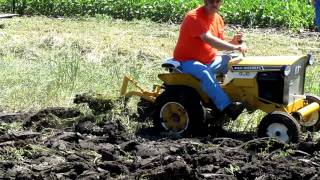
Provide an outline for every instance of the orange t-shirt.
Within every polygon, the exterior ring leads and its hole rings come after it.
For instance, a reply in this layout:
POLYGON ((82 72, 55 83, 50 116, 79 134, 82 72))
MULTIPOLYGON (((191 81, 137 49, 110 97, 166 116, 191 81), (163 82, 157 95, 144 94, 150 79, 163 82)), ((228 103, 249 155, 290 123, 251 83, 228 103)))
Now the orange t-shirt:
POLYGON ((224 24, 223 20, 220 15, 216 13, 213 18, 206 15, 205 11, 204 6, 202 6, 188 12, 183 21, 180 28, 180 32, 177 44, 174 51, 174 59, 179 61, 196 60, 204 64, 211 63, 215 58, 218 50, 214 48, 209 44, 203 41, 200 37, 200 35, 209 31, 215 36, 221 39, 224 39, 224 24))

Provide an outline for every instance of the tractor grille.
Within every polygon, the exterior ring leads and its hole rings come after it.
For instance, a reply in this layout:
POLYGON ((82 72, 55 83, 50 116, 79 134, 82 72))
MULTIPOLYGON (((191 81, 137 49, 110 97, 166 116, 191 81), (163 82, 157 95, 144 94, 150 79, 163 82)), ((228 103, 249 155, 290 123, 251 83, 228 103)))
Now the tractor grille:
POLYGON ((284 74, 281 70, 279 71, 269 71, 259 72, 257 78, 258 85, 259 97, 264 99, 275 103, 288 105, 296 100, 299 96, 304 94, 305 72, 306 66, 306 62, 303 58, 291 66, 291 71, 288 76, 284 76, 284 74))
POLYGON ((288 103, 288 104, 295 101, 296 96, 294 95, 303 95, 304 93, 305 73, 306 65, 306 61, 300 60, 291 66, 291 72, 289 76, 285 78, 284 95, 284 102, 288 103))
POLYGON ((282 104, 284 99, 283 97, 284 87, 284 78, 282 74, 282 72, 278 71, 274 72, 260 72, 259 71, 257 80, 258 84, 259 97, 276 103, 282 104))

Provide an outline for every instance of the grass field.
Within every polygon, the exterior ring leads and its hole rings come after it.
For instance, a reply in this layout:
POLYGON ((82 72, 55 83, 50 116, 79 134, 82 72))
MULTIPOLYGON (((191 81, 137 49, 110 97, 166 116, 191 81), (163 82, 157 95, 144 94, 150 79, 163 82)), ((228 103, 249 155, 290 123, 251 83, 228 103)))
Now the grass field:
MULTIPOLYGON (((43 17, 21 18, 8 19, 0 21, 1 26, 0 33, 0 95, 0 110, 7 111, 18 111, 35 110, 46 107, 55 106, 73 106, 72 100, 75 94, 86 92, 100 93, 108 97, 114 98, 118 97, 123 76, 129 74, 141 83, 145 88, 151 88, 153 83, 160 83, 156 75, 163 70, 160 66, 164 59, 171 56, 177 39, 179 26, 170 24, 160 24, 148 21, 129 21, 113 20, 108 18, 70 19, 52 19, 43 17)), ((320 53, 320 36, 299 36, 276 30, 243 29, 246 35, 247 43, 250 49, 247 55, 303 55, 311 51, 316 57, 319 65, 320 53)), ((319 79, 320 75, 320 65, 308 68, 305 92, 320 95, 319 79)), ((228 27, 226 35, 231 37, 233 30, 228 27)))

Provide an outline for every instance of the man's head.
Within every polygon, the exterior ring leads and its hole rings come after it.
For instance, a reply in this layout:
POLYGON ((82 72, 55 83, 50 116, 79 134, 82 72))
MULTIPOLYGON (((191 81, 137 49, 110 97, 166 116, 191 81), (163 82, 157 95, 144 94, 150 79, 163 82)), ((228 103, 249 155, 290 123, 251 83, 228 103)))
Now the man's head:
POLYGON ((220 10, 220 6, 221 6, 223 0, 204 0, 205 7, 208 14, 208 15, 212 15, 216 13, 220 10))

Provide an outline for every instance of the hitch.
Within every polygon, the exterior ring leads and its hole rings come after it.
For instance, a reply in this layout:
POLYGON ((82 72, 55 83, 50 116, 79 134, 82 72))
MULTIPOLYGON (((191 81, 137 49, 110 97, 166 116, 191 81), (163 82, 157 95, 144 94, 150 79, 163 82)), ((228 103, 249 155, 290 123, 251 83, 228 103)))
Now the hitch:
POLYGON ((160 95, 161 87, 160 85, 154 85, 152 91, 149 91, 143 88, 139 85, 138 86, 138 82, 128 76, 124 76, 122 85, 120 95, 121 96, 127 97, 138 96, 144 99, 153 103, 155 101, 156 97, 160 95), (130 83, 138 90, 135 90, 127 92, 129 84, 130 83))

